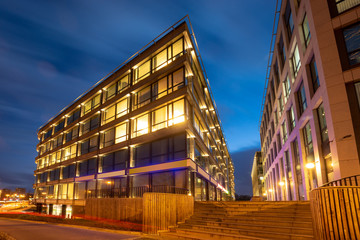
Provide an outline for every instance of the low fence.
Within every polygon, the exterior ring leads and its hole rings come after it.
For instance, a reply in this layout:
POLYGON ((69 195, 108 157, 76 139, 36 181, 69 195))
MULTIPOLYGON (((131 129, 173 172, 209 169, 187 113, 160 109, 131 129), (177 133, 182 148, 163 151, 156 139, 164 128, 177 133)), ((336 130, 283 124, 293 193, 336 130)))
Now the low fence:
POLYGON ((89 218, 120 221, 142 225, 142 231, 151 234, 157 234, 158 230, 167 230, 169 226, 173 226, 191 216, 194 211, 194 197, 182 194, 161 193, 151 192, 145 192, 142 198, 92 198, 86 199, 85 212, 85 217, 89 218))
POLYGON ((336 187, 332 186, 330 187, 322 187, 315 189, 310 192, 310 200, 312 213, 314 224, 314 230, 316 239, 332 240, 333 239, 360 239, 360 186, 338 186, 336 187))
POLYGON ((179 222, 181 222, 192 215, 194 211, 194 199, 193 197, 181 194, 155 193, 144 193, 143 198, 143 232, 151 234, 156 234, 160 230, 167 230, 171 226, 175 226, 179 222))
POLYGON ((91 198, 86 200, 85 211, 85 216, 100 219, 107 219, 127 222, 136 223, 142 224, 143 214, 143 198, 91 198))

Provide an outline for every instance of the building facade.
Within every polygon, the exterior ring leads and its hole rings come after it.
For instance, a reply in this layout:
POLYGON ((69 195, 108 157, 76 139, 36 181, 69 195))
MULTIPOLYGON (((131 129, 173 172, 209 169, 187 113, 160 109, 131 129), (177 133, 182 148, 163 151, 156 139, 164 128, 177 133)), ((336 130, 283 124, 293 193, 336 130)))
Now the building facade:
POLYGON ((275 14, 275 18, 279 18, 276 31, 276 35, 270 57, 265 93, 264 97, 260 131, 266 193, 269 200, 307 200, 309 191, 328 182, 345 177, 360 174, 360 53, 360 0, 346 0, 342 1, 330 0, 286 0, 281 2, 279 10, 275 14))
POLYGON ((74 208, 79 209, 84 206, 86 198, 105 198, 120 197, 128 198, 141 197, 144 192, 161 192, 193 195, 196 200, 228 200, 234 198, 234 169, 227 147, 216 108, 206 76, 186 20, 174 25, 158 37, 63 110, 39 129, 36 161, 35 203, 46 207, 52 214, 71 214, 74 208))
POLYGON ((253 197, 256 196, 263 198, 264 197, 264 186, 263 167, 262 156, 261 151, 259 151, 255 153, 253 163, 251 174, 252 184, 253 193, 253 197))

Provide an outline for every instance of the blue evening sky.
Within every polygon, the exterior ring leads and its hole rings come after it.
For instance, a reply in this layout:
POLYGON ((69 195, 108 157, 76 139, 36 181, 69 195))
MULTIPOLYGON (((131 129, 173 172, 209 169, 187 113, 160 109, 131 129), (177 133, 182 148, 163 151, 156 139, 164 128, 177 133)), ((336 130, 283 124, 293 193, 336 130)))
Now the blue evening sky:
POLYGON ((96 82, 178 20, 189 13, 198 42, 200 50, 219 112, 235 167, 236 190, 237 194, 251 194, 251 185, 250 174, 254 152, 260 148, 258 125, 275 5, 275 0, 230 1, 204 0, 115 1, 75 0, 49 1, 41 0, 27 1, 0 1, 0 167, 0 188, 26 187, 30 191, 34 181, 33 172, 35 168, 36 146, 38 142, 36 132, 39 127, 96 82))

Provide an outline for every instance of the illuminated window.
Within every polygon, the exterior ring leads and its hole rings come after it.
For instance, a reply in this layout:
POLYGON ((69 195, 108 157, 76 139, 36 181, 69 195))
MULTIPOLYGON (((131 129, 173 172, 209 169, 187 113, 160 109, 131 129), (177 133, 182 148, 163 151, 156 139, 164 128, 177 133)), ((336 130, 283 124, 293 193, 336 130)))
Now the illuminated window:
POLYGON ((128 123, 126 122, 120 125, 115 128, 115 143, 123 142, 123 141, 127 140, 128 130, 127 131, 128 127, 128 123))
POLYGON ((295 127, 296 126, 295 117, 293 106, 291 106, 288 114, 289 116, 289 120, 290 132, 292 132, 292 131, 295 127))
POLYGON ((282 142, 283 146, 286 141, 288 137, 288 135, 286 125, 286 121, 284 121, 281 126, 282 142))
POLYGON ((117 94, 121 92, 126 89, 129 85, 129 74, 124 76, 117 78, 121 80, 116 80, 117 82, 113 84, 106 89, 106 100, 108 100, 112 98, 117 94))
POLYGON ((155 131, 159 129, 167 127, 167 106, 161 108, 156 110, 152 113, 153 121, 152 131, 155 131))
POLYGON ((164 96, 180 88, 181 88, 185 85, 184 70, 183 68, 180 69, 174 72, 154 83, 150 86, 146 87, 139 91, 134 95, 133 107, 136 109, 143 106, 164 96))
POLYGON ((172 76, 173 76, 172 86, 172 90, 174 91, 180 88, 184 85, 184 69, 182 69, 184 68, 180 69, 175 72, 174 72, 172 76))
POLYGON ((58 192, 59 190, 59 196, 58 194, 59 199, 67 199, 67 194, 68 184, 59 184, 59 188, 58 192))
POLYGON ((127 140, 127 134, 128 136, 127 130, 127 126, 128 126, 127 122, 124 123, 114 128, 107 130, 104 134, 103 143, 103 147, 105 147, 127 140))
POLYGON ((287 75, 286 78, 284 82, 283 83, 284 100, 285 102, 286 103, 290 95, 291 90, 291 86, 289 77, 287 75))
POLYGON ((310 41, 311 37, 309 25, 308 20, 306 14, 305 16, 302 23, 302 27, 303 35, 305 43, 306 48, 307 47, 310 41))
POLYGON ((61 155, 61 152, 63 151, 57 151, 53 156, 54 163, 57 163, 61 162, 62 153, 61 155))
POLYGON ((278 111, 279 115, 279 119, 280 118, 284 109, 284 104, 282 94, 281 94, 278 100, 279 108, 279 113, 278 111))
POLYGON ((313 149, 312 137, 311 132, 310 122, 308 122, 305 126, 303 130, 304 140, 305 148, 307 156, 310 155, 312 155, 314 150, 313 149))
POLYGON ((319 124, 321 136, 322 143, 326 143, 329 142, 328 131, 326 120, 324 106, 323 108, 323 104, 322 104, 318 107, 317 111, 319 120, 319 124))
POLYGON ((114 84, 107 88, 106 93, 106 100, 108 100, 115 96, 117 92, 117 83, 114 84))
POLYGON ((74 157, 76 157, 77 145, 75 144, 70 146, 66 148, 65 147, 64 154, 64 160, 66 160, 70 159, 74 157))
MULTIPOLYGON (((184 99, 181 99, 173 104, 173 123, 175 124, 183 122, 185 119, 184 103, 184 99)), ((171 125, 170 122, 169 125, 171 125)))
POLYGON ((167 92, 168 88, 168 82, 167 78, 169 77, 164 77, 152 85, 152 99, 155 100, 164 96, 168 94, 167 92))
POLYGON ((197 131, 201 137, 202 138, 203 138, 203 134, 202 130, 203 128, 201 125, 199 118, 195 115, 194 122, 194 126, 197 131))
POLYGON ((114 105, 108 108, 104 111, 104 115, 103 115, 104 117, 103 124, 105 124, 115 119, 115 115, 116 105, 114 105))
POLYGON ((128 113, 128 98, 126 98, 120 101, 120 102, 116 104, 116 118, 118 118, 128 113))
POLYGON ((149 60, 143 63, 138 67, 134 70, 135 82, 136 83, 141 80, 150 75, 151 71, 151 61, 149 60))
POLYGON ((115 118, 118 118, 128 113, 128 98, 126 98, 124 99, 112 106, 108 108, 104 111, 103 124, 105 124, 111 121, 115 120, 115 118))
POLYGON ((296 77, 301 65, 300 57, 298 47, 298 45, 296 45, 294 50, 292 58, 291 57, 293 68, 295 78, 296 77))
POLYGON ((150 103, 151 99, 151 95, 150 91, 151 87, 149 86, 137 92, 134 96, 134 108, 138 108, 143 106, 149 103, 150 103))
POLYGON ((173 51, 172 54, 173 58, 175 58, 182 55, 183 51, 183 38, 180 39, 173 44, 172 47, 173 48, 172 51, 173 51))
POLYGON ((84 111, 83 109, 84 115, 88 113, 100 105, 100 94, 94 97, 90 100, 85 103, 83 107, 84 111))
POLYGON ((127 75, 123 77, 116 83, 118 84, 117 87, 117 92, 119 93, 126 89, 129 85, 130 75, 127 75))
POLYGON ((149 114, 144 114, 146 115, 143 115, 134 119, 133 124, 134 122, 134 128, 133 137, 136 137, 141 135, 146 134, 149 132, 149 114))
POLYGON ((155 71, 158 70, 163 67, 167 65, 167 61, 168 57, 167 54, 167 49, 164 49, 164 50, 157 54, 153 59, 153 68, 155 71))

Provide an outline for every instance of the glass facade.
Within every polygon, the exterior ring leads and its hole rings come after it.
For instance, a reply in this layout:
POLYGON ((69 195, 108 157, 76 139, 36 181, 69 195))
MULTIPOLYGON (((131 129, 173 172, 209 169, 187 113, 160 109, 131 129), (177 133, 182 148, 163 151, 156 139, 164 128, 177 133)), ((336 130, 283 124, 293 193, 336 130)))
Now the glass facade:
POLYGON ((192 195, 197 200, 211 200, 230 199, 234 198, 233 168, 221 127, 208 84, 201 71, 186 46, 193 45, 182 36, 187 32, 180 31, 178 36, 147 56, 129 66, 100 83, 94 95, 86 94, 76 101, 76 107, 64 111, 61 116, 65 120, 57 121, 57 125, 46 126, 40 132, 39 155, 37 158, 36 189, 35 200, 83 200, 87 198, 142 197, 145 192, 162 192, 192 195), (200 168, 194 169, 191 161, 200 168), (198 156, 196 151, 201 151, 202 155, 198 156), (63 162, 61 167, 55 164, 63 162), (201 184, 196 183, 200 178, 201 184), (196 113, 193 109, 200 109, 196 113), (46 167, 52 169, 47 172, 46 167), (186 54, 188 58, 181 57, 186 54))

